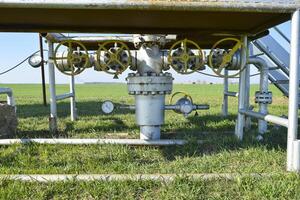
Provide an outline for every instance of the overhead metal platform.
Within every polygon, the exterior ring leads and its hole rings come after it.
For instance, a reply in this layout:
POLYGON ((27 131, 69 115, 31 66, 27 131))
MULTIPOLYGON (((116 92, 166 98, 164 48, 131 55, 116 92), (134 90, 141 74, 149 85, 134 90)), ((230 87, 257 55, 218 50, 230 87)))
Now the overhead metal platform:
POLYGON ((251 35, 255 35, 290 19, 290 14, 300 6, 300 2, 296 0, 224 0, 220 1, 210 0, 170 0, 166 1, 160 0, 87 0, 83 1, 77 0, 0 0, 0 31, 21 32, 64 32, 109 33, 122 33, 129 34, 136 33, 143 34, 150 33, 177 34, 179 38, 188 37, 198 41, 201 46, 210 46, 217 40, 225 36, 235 36, 247 33, 251 35))

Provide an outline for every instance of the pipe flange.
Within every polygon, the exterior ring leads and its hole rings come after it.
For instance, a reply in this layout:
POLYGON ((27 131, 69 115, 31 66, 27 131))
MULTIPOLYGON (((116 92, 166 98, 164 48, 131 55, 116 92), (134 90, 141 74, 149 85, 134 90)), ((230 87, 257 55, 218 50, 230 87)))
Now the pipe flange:
POLYGON ((163 95, 168 94, 172 92, 173 79, 171 74, 169 73, 162 74, 150 73, 144 73, 144 74, 137 76, 137 74, 133 76, 131 73, 126 79, 127 80, 128 92, 131 95, 163 95))
POLYGON ((272 103, 272 92, 268 91, 269 92, 264 92, 256 91, 255 94, 255 103, 270 104, 272 103))

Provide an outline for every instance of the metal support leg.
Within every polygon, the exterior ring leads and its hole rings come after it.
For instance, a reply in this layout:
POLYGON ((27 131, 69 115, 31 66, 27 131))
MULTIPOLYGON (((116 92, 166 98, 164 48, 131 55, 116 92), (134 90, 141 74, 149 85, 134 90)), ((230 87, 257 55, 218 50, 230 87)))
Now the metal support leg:
MULTIPOLYGON (((246 67, 247 57, 247 36, 243 36, 242 38, 243 48, 242 46, 241 57, 241 70, 239 82, 239 91, 238 108, 239 110, 243 110, 245 109, 245 105, 246 87, 246 75, 247 71, 243 68, 246 67)), ((238 114, 235 132, 236 137, 240 140, 244 139, 243 138, 243 134, 245 125, 245 115, 242 114, 238 112, 238 114)))
POLYGON ((291 25, 291 51, 290 60, 289 93, 289 102, 288 125, 287 148, 287 171, 300 171, 298 163, 300 158, 295 156, 300 152, 293 152, 293 150, 298 151, 299 149, 293 147, 294 141, 295 143, 297 139, 298 119, 298 101, 299 79, 298 71, 299 65, 299 59, 300 51, 299 53, 300 37, 300 13, 299 9, 292 14, 291 25))
POLYGON ((76 100, 75 99, 75 80, 74 76, 71 76, 70 79, 70 93, 74 95, 71 97, 70 98, 70 103, 71 117, 71 121, 75 121, 77 118, 76 100))
MULTIPOLYGON (((245 67, 246 75, 245 94, 245 106, 248 110, 250 106, 250 65, 246 65, 245 67)), ((245 116, 245 128, 246 130, 250 130, 251 128, 251 117, 247 116, 245 116)))
POLYGON ((227 96, 228 88, 228 76, 227 78, 228 74, 228 72, 225 68, 224 73, 224 85, 223 98, 222 113, 223 116, 227 116, 228 114, 228 94, 227 96))
POLYGON ((55 78, 55 70, 54 65, 52 60, 53 54, 53 44, 52 42, 48 40, 48 49, 49 47, 48 55, 49 59, 48 57, 49 78, 49 82, 50 100, 50 113, 49 124, 50 132, 52 133, 56 133, 57 131, 57 112, 56 97, 55 78))

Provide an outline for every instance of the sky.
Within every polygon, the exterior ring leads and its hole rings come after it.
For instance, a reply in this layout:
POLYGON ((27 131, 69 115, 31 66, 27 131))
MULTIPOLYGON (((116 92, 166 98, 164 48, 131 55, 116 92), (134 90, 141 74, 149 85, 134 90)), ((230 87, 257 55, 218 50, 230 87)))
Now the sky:
MULTIPOLYGON (((39 49, 39 39, 37 33, 0 33, 0 73, 12 67, 31 54, 39 49)), ((0 76, 0 83, 41 83, 41 75, 40 68, 32 68, 26 61, 23 65, 8 73, 0 76)), ((124 82, 129 70, 125 71, 122 75, 120 75, 118 80, 112 78, 113 76, 104 72, 97 72, 92 69, 87 69, 81 74, 76 77, 76 83, 93 82, 124 82)), ((197 73, 194 73, 190 75, 180 75, 173 71, 170 71, 175 79, 173 80, 177 83, 204 82, 220 83, 224 82, 222 78, 214 78, 197 73)), ((56 69, 56 83, 60 84, 69 82, 69 77, 60 73, 56 69)), ((288 22, 278 26, 290 39, 290 22, 288 22)), ((284 41, 280 36, 273 31, 271 31, 271 35, 274 36, 289 52, 289 44, 284 41)), ((259 75, 255 77, 251 78, 251 83, 258 83, 259 79, 259 75)), ((251 74, 257 73, 256 67, 251 66, 251 74)), ((48 69, 46 65, 45 69, 46 73, 46 81, 48 84, 48 69)), ((210 69, 207 69, 203 72, 214 74, 210 69)), ((231 79, 230 82, 236 82, 238 79, 231 79)), ((44 48, 47 48, 47 44, 44 44, 44 48)))

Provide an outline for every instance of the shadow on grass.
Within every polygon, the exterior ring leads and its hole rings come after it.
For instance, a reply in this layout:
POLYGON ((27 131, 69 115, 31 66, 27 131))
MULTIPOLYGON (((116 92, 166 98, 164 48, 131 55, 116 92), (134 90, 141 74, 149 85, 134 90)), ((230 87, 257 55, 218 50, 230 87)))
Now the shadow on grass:
MULTIPOLYGON (((235 123, 236 115, 230 115, 225 118, 220 115, 214 114, 216 115, 194 116, 190 117, 179 127, 175 129, 168 125, 163 126, 162 131, 162 138, 165 139, 175 138, 180 139, 187 139, 189 143, 183 146, 162 147, 161 150, 167 160, 173 160, 180 156, 201 156, 204 154, 208 154, 217 153, 224 150, 235 150, 263 145, 270 149, 278 148, 282 149, 286 149, 286 128, 281 128, 277 129, 271 127, 270 131, 265 134, 265 138, 263 142, 257 142, 255 138, 257 134, 257 128, 255 124, 251 130, 245 133, 245 136, 243 142, 238 141, 234 135, 235 123), (205 143, 200 145, 195 142, 200 139, 201 140, 205 140, 205 143)), ((17 134, 18 139, 27 137, 36 138, 40 137, 47 138, 52 138, 59 137, 64 138, 71 137, 78 133, 101 132, 108 132, 112 130, 119 132, 125 132, 129 130, 135 130, 139 127, 135 125, 127 126, 119 116, 107 116, 100 119, 110 121, 105 125, 98 125, 97 123, 91 126, 85 127, 80 127, 76 126, 76 122, 65 122, 65 127, 60 130, 56 135, 51 135, 48 130, 37 130, 23 131, 17 134)), ((49 108, 38 104, 31 104, 27 105, 18 105, 18 114, 20 118, 35 117, 49 117, 49 108)), ((84 117, 84 116, 89 117, 103 115, 100 110, 101 106, 101 103, 96 101, 84 101, 77 103, 78 115, 84 117)), ((68 102, 58 102, 58 117, 69 117, 70 110, 68 102)), ((134 113, 134 111, 117 109, 114 114, 123 114, 134 113)), ((116 104, 117 107, 122 104, 116 104)))
POLYGON ((254 125, 253 130, 245 132, 243 142, 239 141, 234 135, 234 132, 230 133, 230 132, 225 133, 217 132, 211 132, 206 138, 204 144, 198 144, 197 142, 198 138, 193 136, 185 136, 189 143, 181 147, 177 146, 163 147, 161 150, 164 156, 167 160, 172 161, 178 159, 178 157, 190 157, 194 156, 197 157, 205 155, 214 154, 224 151, 228 151, 246 149, 256 147, 264 147, 267 149, 285 150, 287 142, 286 128, 277 128, 271 127, 269 132, 265 133, 263 141, 259 142, 254 138, 257 136, 257 129, 254 125))
POLYGON ((57 133, 55 134, 51 134, 48 129, 46 130, 26 130, 18 131, 15 137, 18 138, 66 138, 75 136, 77 132, 77 134, 92 132, 113 132, 121 132, 125 130, 127 131, 132 129, 138 128, 135 126, 129 127, 120 119, 116 117, 109 117, 101 120, 104 121, 110 121, 109 125, 96 125, 85 127, 78 127, 76 126, 76 122, 73 122, 69 121, 64 123, 64 127, 63 129, 59 129, 57 133))
MULTIPOLYGON (((40 104, 23 104, 19 105, 18 104, 17 111, 18 117, 22 118, 35 117, 48 117, 50 114, 50 104, 46 107, 40 104)), ((81 116, 95 116, 104 115, 101 110, 101 106, 102 102, 100 101, 81 101, 76 103, 77 110, 79 118, 81 116)), ((58 117, 66 117, 70 116, 70 104, 71 103, 63 101, 65 102, 58 102, 57 105, 57 111, 58 117)), ((134 111, 127 109, 118 109, 122 104, 118 103, 114 103, 116 108, 114 112, 116 114, 123 114, 134 113, 134 111)))

